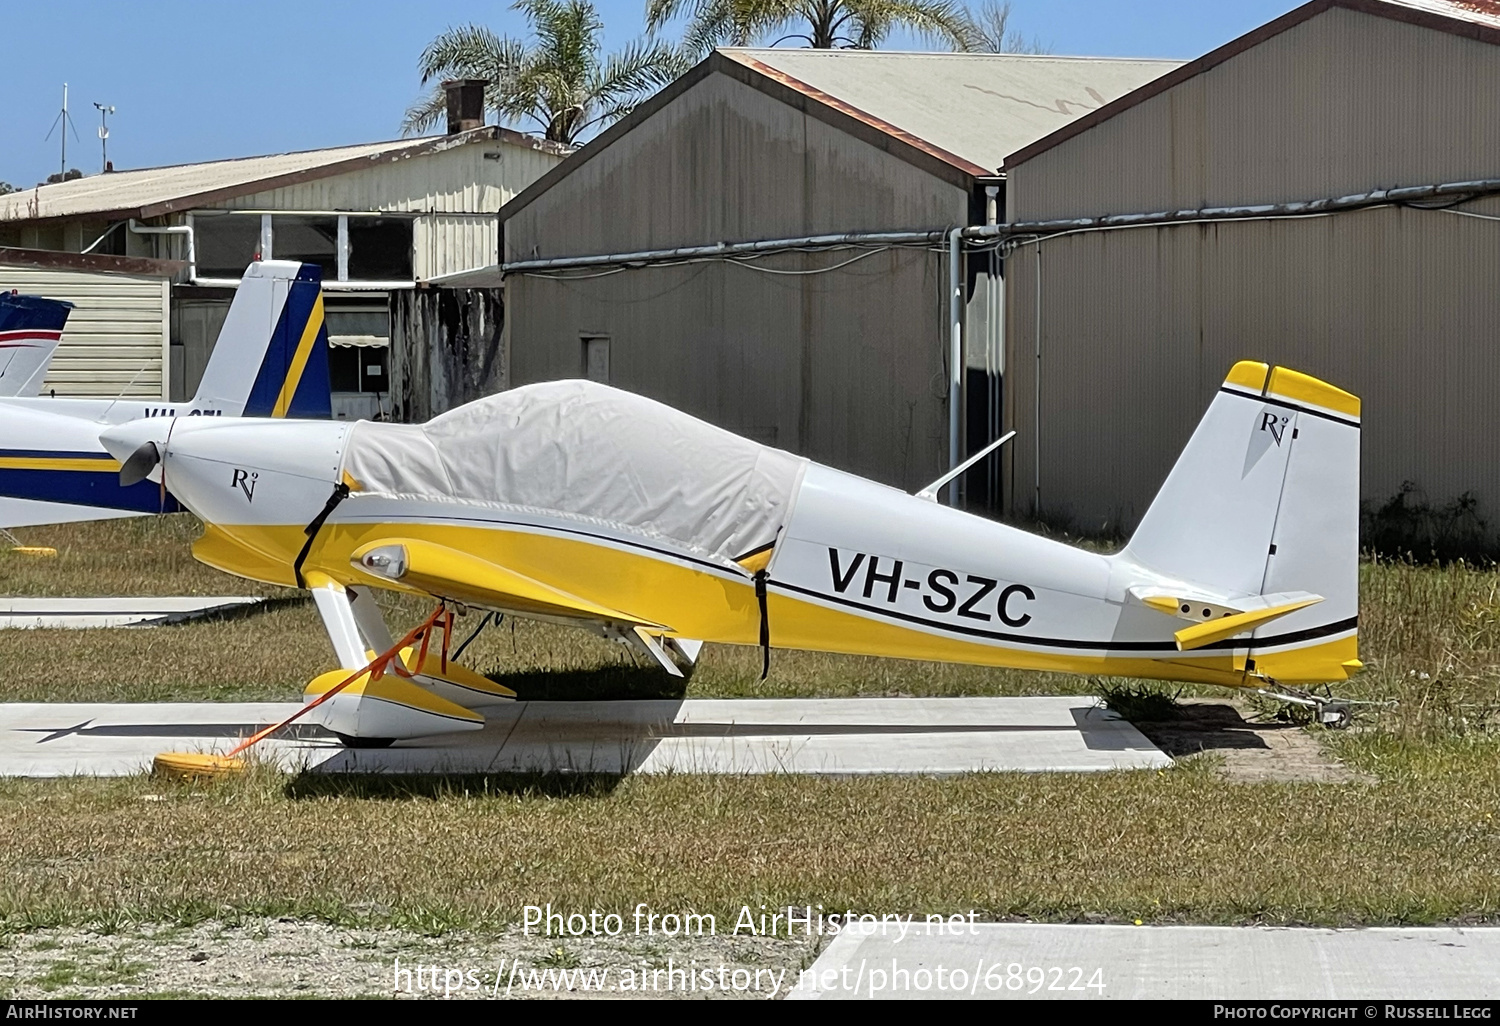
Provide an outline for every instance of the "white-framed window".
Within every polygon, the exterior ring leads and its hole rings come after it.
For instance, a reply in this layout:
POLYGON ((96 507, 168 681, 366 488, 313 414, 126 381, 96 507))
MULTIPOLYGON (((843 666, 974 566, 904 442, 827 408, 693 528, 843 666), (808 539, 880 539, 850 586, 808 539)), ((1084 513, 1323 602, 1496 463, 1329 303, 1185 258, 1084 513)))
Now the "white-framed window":
POLYGON ((193 232, 197 280, 237 281, 248 264, 257 259, 297 260, 322 266, 324 282, 388 284, 407 283, 414 281, 414 216, 401 214, 309 212, 192 211, 187 217, 193 232))

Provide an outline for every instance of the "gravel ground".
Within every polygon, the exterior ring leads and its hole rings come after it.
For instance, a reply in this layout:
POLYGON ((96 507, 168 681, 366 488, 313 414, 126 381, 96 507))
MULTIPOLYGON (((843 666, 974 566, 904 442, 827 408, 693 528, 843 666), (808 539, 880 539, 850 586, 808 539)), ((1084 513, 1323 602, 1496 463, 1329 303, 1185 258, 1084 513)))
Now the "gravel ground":
POLYGON ((396 930, 352 929, 296 920, 256 919, 230 924, 209 921, 192 927, 144 926, 105 934, 76 928, 44 929, 0 936, 0 996, 15 999, 58 998, 127 998, 140 996, 441 998, 446 988, 453 998, 616 997, 781 998, 795 984, 798 973, 815 959, 818 939, 713 936, 665 938, 632 935, 558 939, 523 935, 518 927, 494 938, 459 934, 430 937, 396 930))

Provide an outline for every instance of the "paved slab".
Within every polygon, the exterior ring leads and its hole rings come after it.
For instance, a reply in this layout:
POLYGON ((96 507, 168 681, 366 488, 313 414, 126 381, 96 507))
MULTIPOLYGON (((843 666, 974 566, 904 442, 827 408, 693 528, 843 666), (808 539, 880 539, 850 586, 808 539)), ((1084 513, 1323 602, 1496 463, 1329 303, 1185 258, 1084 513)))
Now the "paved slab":
MULTIPOLYGON (((293 726, 291 737, 263 743, 267 753, 287 768, 326 772, 535 772, 658 773, 951 774, 980 771, 1095 771, 1162 767, 1171 762, 1132 726, 1086 697, 1042 698, 615 701, 611 702, 520 702, 485 708, 485 730, 405 742, 384 750, 348 750, 319 727, 293 726)), ((297 706, 288 703, 0 704, 0 776, 123 775, 142 771, 161 750, 224 752, 239 739, 290 714, 297 706)))
POLYGON ((194 596, 186 597, 27 598, 0 597, 0 629, 73 629, 151 626, 181 621, 263 602, 263 598, 251 596, 194 596))
POLYGON ((1476 1000, 1500 998, 1500 928, 1377 928, 1354 930, 1170 926, 1154 927, 979 923, 930 929, 919 919, 902 939, 899 927, 867 924, 836 936, 801 979, 792 999, 942 998, 1175 999, 1222 1000, 1476 1000))

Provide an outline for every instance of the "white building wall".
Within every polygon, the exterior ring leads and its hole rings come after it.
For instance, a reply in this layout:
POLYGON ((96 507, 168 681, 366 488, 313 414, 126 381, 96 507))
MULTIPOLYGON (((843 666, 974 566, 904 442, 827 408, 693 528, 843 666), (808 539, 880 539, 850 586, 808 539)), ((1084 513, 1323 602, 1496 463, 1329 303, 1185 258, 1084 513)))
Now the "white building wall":
POLYGON ((436 153, 378 165, 350 173, 248 195, 214 205, 220 209, 349 212, 416 212, 414 272, 419 280, 491 264, 498 260, 498 222, 493 215, 507 202, 562 159, 559 155, 497 139, 477 142, 436 153))

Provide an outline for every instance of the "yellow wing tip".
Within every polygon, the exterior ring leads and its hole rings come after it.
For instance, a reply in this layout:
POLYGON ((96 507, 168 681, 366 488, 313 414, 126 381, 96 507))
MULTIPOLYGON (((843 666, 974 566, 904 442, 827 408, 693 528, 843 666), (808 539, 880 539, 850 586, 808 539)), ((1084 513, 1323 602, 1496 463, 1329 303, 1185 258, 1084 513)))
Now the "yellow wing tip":
POLYGON ((1358 397, 1312 376, 1283 367, 1277 367, 1272 370, 1266 386, 1267 393, 1299 403, 1311 405, 1356 418, 1360 416, 1361 402, 1358 397))
POLYGON ((1177 598, 1165 596, 1149 596, 1141 599, 1145 605, 1164 613, 1176 615, 1179 609, 1179 604, 1177 598))

